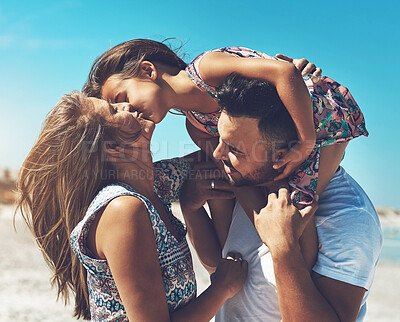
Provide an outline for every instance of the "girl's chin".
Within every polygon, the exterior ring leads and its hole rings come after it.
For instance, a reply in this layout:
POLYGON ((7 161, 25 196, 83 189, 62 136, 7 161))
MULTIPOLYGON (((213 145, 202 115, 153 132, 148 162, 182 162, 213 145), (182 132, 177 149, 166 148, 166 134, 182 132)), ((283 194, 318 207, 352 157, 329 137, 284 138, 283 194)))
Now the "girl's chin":
POLYGON ((150 115, 146 116, 145 114, 143 117, 154 122, 156 124, 160 123, 165 117, 166 117, 167 113, 163 113, 161 112, 159 113, 154 113, 150 115))
POLYGON ((149 120, 155 123, 155 124, 159 124, 164 118, 165 117, 150 116, 148 120, 149 120))

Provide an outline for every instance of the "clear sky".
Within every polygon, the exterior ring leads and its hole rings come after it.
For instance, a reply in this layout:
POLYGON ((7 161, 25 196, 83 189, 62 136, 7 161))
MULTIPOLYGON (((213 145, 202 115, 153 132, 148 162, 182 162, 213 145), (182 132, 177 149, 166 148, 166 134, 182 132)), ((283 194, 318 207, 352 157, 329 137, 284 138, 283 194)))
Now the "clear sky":
MULTIPOLYGON (((81 0, 57 1, 1 1, 0 9, 0 167, 18 168, 36 139, 45 115, 63 94, 82 87, 94 59, 109 47, 132 38, 149 38, 161 41, 172 36, 183 40, 183 59, 188 62, 203 51, 224 46, 244 46, 271 54, 282 53, 298 58, 304 57, 323 68, 323 74, 329 76, 349 88, 364 113, 370 136, 351 141, 342 165, 362 185, 376 205, 400 207, 397 184, 400 180, 400 155, 397 131, 400 126, 397 119, 399 108, 397 79, 399 75, 400 16, 400 3, 392 0, 370 1, 245 1, 85 1, 81 0)), ((183 117, 171 115, 157 127, 153 140, 154 160, 182 155, 195 149, 185 130, 183 117)), ((172 42, 172 46, 178 46, 179 42, 172 42)))

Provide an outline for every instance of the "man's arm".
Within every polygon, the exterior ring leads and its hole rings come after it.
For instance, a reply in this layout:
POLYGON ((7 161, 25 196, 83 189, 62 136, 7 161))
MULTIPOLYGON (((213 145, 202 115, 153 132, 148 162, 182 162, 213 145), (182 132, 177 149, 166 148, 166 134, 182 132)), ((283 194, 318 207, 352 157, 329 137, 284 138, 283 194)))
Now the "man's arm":
POLYGON ((302 255, 299 242, 299 238, 307 224, 311 220, 316 209, 315 205, 307 207, 299 211, 296 207, 291 204, 287 189, 279 189, 279 197, 270 193, 267 207, 263 208, 255 220, 256 227, 264 243, 269 247, 273 260, 281 315, 284 321, 354 321, 357 317, 365 289, 314 273, 310 274, 302 255))
POLYGON ((280 309, 283 321, 355 321, 357 317, 365 291, 363 288, 346 283, 323 276, 316 273, 312 273, 312 277, 306 266, 298 244, 293 244, 290 249, 282 249, 273 255, 273 259, 278 295, 280 309))

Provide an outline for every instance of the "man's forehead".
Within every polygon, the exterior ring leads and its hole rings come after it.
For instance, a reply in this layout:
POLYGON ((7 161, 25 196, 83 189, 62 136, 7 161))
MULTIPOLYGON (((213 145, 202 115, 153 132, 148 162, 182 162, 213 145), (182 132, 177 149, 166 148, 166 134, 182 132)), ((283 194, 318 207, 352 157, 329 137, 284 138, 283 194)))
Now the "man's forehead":
POLYGON ((228 115, 224 110, 221 114, 218 124, 218 130, 220 135, 222 139, 242 140, 251 139, 261 139, 261 135, 258 126, 258 120, 253 118, 243 117, 235 117, 228 115))

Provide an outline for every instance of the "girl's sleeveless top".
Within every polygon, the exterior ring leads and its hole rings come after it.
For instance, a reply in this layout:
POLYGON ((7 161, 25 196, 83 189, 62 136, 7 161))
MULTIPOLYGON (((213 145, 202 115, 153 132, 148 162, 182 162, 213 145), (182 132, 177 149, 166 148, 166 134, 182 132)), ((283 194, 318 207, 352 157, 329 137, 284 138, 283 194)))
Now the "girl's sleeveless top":
POLYGON ((130 195, 140 199, 146 206, 154 233, 162 278, 164 282, 165 292, 169 311, 173 311, 188 303, 196 297, 196 284, 191 255, 186 239, 186 228, 181 221, 174 216, 171 211, 171 202, 178 199, 180 190, 190 171, 190 164, 184 159, 177 158, 169 160, 165 160, 154 163, 155 169, 155 190, 160 199, 169 211, 171 222, 179 233, 177 238, 169 232, 150 200, 136 192, 128 185, 120 183, 112 184, 105 187, 99 192, 90 205, 83 220, 75 227, 70 236, 70 241, 73 251, 86 269, 91 315, 91 321, 129 321, 107 261, 95 258, 87 246, 87 238, 90 227, 97 213, 113 199, 122 196, 130 195))
MULTIPOLYGON (((330 78, 323 76, 315 76, 308 74, 303 77, 310 94, 314 115, 314 125, 317 139, 314 149, 309 156, 289 178, 289 184, 291 188, 291 198, 294 203, 311 204, 316 192, 318 177, 318 167, 321 147, 326 145, 342 143, 362 135, 368 136, 368 131, 366 130, 364 116, 348 89, 330 78)), ((201 90, 207 93, 216 100, 217 93, 216 88, 205 83, 201 77, 198 67, 200 61, 208 52, 224 52, 237 57, 250 58, 260 58, 278 60, 278 58, 243 47, 225 47, 203 53, 194 59, 186 68, 187 75, 201 90)), ((199 130, 213 136, 219 136, 217 128, 220 111, 212 113, 203 113, 195 111, 188 111, 186 115, 187 120, 199 130)))

